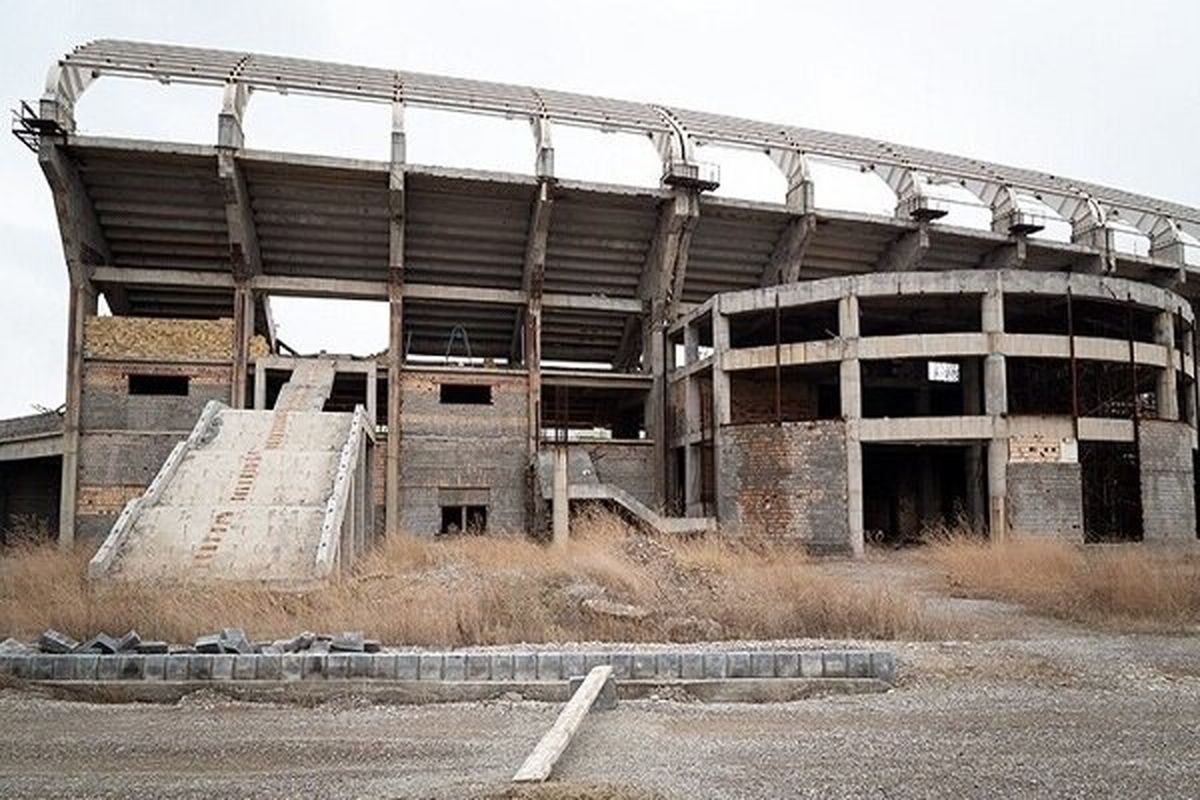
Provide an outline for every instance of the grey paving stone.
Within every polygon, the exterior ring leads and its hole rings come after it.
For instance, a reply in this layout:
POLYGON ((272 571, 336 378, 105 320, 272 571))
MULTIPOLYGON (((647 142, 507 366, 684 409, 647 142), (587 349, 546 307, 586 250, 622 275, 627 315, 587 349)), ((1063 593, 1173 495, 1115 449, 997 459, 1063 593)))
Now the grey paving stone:
POLYGON ((119 648, 119 643, 117 639, 104 633, 99 633, 84 643, 78 648, 79 652, 106 654, 116 653, 119 648))
POLYGON ((744 678, 751 677, 750 658, 750 653, 744 652, 728 653, 728 677, 733 678, 744 678))
POLYGON ((654 653, 637 652, 631 655, 631 677, 635 679, 645 679, 654 677, 657 669, 657 659, 654 653))
MULTIPOLYGON (((280 654, 264 654, 257 656, 256 676, 257 680, 268 680, 277 681, 284 679, 283 666, 284 655, 280 654)), ((302 665, 297 658, 297 662, 293 668, 295 673, 295 679, 299 678, 302 672, 302 665)))
POLYGON ((304 680, 316 680, 325 679, 327 675, 327 664, 328 654, 324 653, 315 653, 309 652, 303 655, 303 661, 302 676, 304 680))
POLYGON ((492 680, 497 681, 512 681, 514 674, 514 660, 512 654, 503 653, 491 654, 491 670, 492 680))
POLYGON ((166 678, 169 681, 180 682, 189 680, 190 670, 190 659, 193 657, 189 655, 168 655, 166 663, 166 678))
POLYGON ((349 653, 349 677, 359 679, 372 678, 373 656, 364 652, 360 653, 349 653))
POLYGON ((344 652, 364 652, 364 638, 361 631, 345 631, 334 636, 330 642, 330 647, 331 651, 344 652))
POLYGON ((145 655, 158 654, 167 654, 169 650, 169 646, 167 642, 159 640, 142 640, 135 648, 135 652, 145 655))
POLYGON ((801 677, 810 678, 819 678, 824 676, 823 655, 821 651, 801 651, 799 655, 801 677))
POLYGON ((680 662, 680 674, 683 679, 702 679, 705 675, 705 667, 703 654, 696 652, 686 652, 681 655, 680 662))
POLYGON ((464 681, 466 678, 466 657, 462 654, 446 654, 443 660, 443 671, 442 680, 447 681, 464 681))
POLYGON ((148 681, 161 681, 165 679, 167 656, 162 654, 145 655, 144 672, 144 679, 148 681))
POLYGON ((491 679, 491 657, 487 654, 468 654, 466 663, 467 679, 473 681, 487 681, 491 679))
POLYGON ((71 655, 74 680, 96 680, 99 656, 90 654, 71 655))
POLYGON ((114 681, 119 680, 120 676, 121 657, 116 655, 103 655, 98 658, 96 679, 99 681, 114 681))
POLYGON ((585 660, 585 654, 580 652, 568 652, 563 654, 562 659, 562 671, 563 677, 569 679, 573 677, 582 676, 586 675, 585 660))
POLYGON ((260 656, 252 654, 247 655, 238 655, 234 656, 234 678, 237 680, 255 680, 257 677, 257 667, 260 656))
POLYGON ((871 662, 872 676, 877 678, 890 684, 894 684, 896 680, 896 659, 894 653, 878 651, 871 654, 871 662))
POLYGON ((728 676, 727 657, 725 653, 704 653, 704 679, 723 679, 728 676))
POLYGON ((857 678, 864 678, 869 677, 871 672, 870 656, 869 652, 857 651, 846 654, 846 669, 848 677, 857 678))
POLYGON ((72 660, 74 657, 70 655, 57 655, 52 657, 53 659, 52 675, 54 680, 72 680, 74 675, 74 666, 72 660))
POLYGON ((825 677, 846 677, 847 671, 846 654, 839 651, 826 651, 823 656, 825 677))
POLYGON ((517 681, 536 681, 537 677, 537 656, 533 653, 517 653, 513 655, 514 672, 513 673, 513 679, 517 681))
POLYGON ((120 680, 136 681, 144 679, 144 661, 145 657, 137 654, 124 654, 119 656, 120 664, 120 680))
POLYGON ((11 675, 13 670, 12 661, 13 663, 13 656, 9 655, 0 654, 0 675, 11 675))
POLYGON ((230 654, 221 654, 212 656, 212 679, 220 681, 229 681, 234 679, 234 663, 235 656, 230 654))
POLYGON ((681 661, 680 653, 674 652, 662 652, 657 654, 656 663, 656 677, 664 679, 675 679, 680 677, 681 661))
POLYGON ((326 674, 329 679, 345 679, 350 677, 349 671, 350 655, 344 652, 339 652, 335 653, 331 652, 327 657, 327 672, 326 674))
POLYGON ((134 652, 141 642, 141 638, 137 631, 131 629, 119 639, 117 645, 118 652, 134 652))
POLYGON ((775 676, 782 678, 794 678, 800 676, 800 669, 799 654, 794 652, 777 652, 775 655, 775 676))
POLYGON ((627 653, 616 653, 611 656, 611 665, 613 669, 613 677, 617 679, 629 679, 632 675, 633 659, 631 654, 627 653))
MULTIPOLYGON (((282 679, 286 681, 296 681, 304 679, 306 656, 298 654, 284 654, 280 659, 280 671, 282 679)), ((267 656, 268 660, 274 656, 267 656)))
POLYGON ((32 659, 31 673, 30 677, 34 680, 53 680, 53 656, 49 655, 34 655, 32 659))
POLYGON ((39 637, 37 644, 42 653, 61 655, 72 652, 80 643, 66 634, 54 629, 46 629, 39 637))
POLYGON ((244 630, 240 628, 233 627, 223 629, 219 635, 220 652, 231 654, 250 654, 254 652, 254 648, 244 630))
POLYGON ((375 653, 369 656, 371 665, 371 677, 378 679, 394 680, 396 678, 397 660, 398 658, 396 654, 375 653))
POLYGON ((197 638, 194 643, 194 649, 201 654, 214 654, 222 652, 222 647, 220 634, 209 634, 197 638))
POLYGON ((591 652, 585 654, 584 674, 585 675, 597 666, 606 666, 611 665, 611 654, 607 653, 601 653, 591 652))
POLYGON ((774 653, 770 651, 757 651, 750 654, 750 673, 752 677, 761 678, 770 678, 775 676, 775 663, 774 653))
POLYGON ((539 653, 537 657, 537 674, 538 680, 545 681, 557 681, 562 679, 562 657, 561 653, 539 653))
POLYGON ((419 657, 419 670, 418 679, 422 681, 440 681, 442 678, 442 670, 444 658, 442 654, 421 654, 419 657))
POLYGON ((418 679, 418 673, 419 657, 417 654, 405 653, 396 655, 396 679, 400 680, 413 681, 418 679))
POLYGON ((32 656, 13 656, 11 663, 11 670, 10 674, 14 677, 22 679, 28 679, 32 672, 32 656))

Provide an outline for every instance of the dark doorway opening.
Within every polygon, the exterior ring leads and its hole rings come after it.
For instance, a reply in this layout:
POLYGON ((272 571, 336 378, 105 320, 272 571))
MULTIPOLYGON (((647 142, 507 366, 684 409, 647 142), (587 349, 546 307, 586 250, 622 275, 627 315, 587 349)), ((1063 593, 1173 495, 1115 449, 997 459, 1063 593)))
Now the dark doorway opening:
POLYGON ((952 530, 981 530, 985 527, 984 512, 986 489, 986 448, 982 445, 888 445, 863 445, 864 531, 868 542, 898 546, 919 543, 926 534, 952 530))
POLYGON ((1082 480, 1084 537, 1086 542, 1107 542, 1140 541, 1143 537, 1140 474, 1140 466, 1136 444, 1128 442, 1093 442, 1080 442, 1079 450, 1082 480))

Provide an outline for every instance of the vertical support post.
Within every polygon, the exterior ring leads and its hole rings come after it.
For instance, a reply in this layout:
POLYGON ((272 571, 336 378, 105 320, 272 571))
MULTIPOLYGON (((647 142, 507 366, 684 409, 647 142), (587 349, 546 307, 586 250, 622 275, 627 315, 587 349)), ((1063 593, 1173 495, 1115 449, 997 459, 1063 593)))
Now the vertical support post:
POLYGON ((1073 296, 1071 286, 1067 286, 1067 316, 1069 347, 1071 387, 1072 435, 1077 443, 1079 439, 1079 414, 1078 367, 1077 361, 1073 307, 1073 296))
POLYGON ((1166 365, 1158 374, 1156 393, 1157 414, 1159 419, 1173 421, 1180 419, 1177 384, 1178 376, 1175 364, 1175 317, 1171 311, 1165 310, 1156 313, 1154 323, 1154 334, 1156 343, 1166 348, 1166 365))
POLYGON ((861 366, 858 357, 857 345, 860 334, 860 311, 858 297, 852 293, 838 299, 839 336, 843 344, 843 356, 839 366, 839 381, 841 412, 845 427, 847 467, 847 520, 851 551, 855 557, 861 557, 865 551, 863 511, 863 462, 860 427, 862 414, 861 391, 861 366))
MULTIPOLYGON (((684 475, 677 476, 683 495, 683 512, 685 516, 691 516, 702 510, 702 452, 704 433, 699 383, 695 372, 690 372, 683 378, 685 403, 683 414, 684 425, 673 425, 676 435, 682 433, 684 452, 684 475), (700 434, 700 444, 692 444, 692 433, 698 429, 700 434)), ((694 364, 699 358, 699 330, 695 322, 688 322, 684 328, 684 339, 685 367, 694 364)))
POLYGON ((774 308, 774 356, 775 360, 774 367, 774 405, 775 421, 777 426, 782 426, 781 349, 781 320, 780 297, 778 290, 776 290, 774 308))
POLYGON ((377 426, 378 365, 373 361, 368 366, 366 374, 366 411, 369 429, 373 435, 377 426))
POLYGON ((97 314, 97 293, 91 284, 72 280, 68 304, 67 357, 66 389, 58 539, 59 548, 69 550, 74 546, 76 530, 76 506, 78 483, 79 446, 81 435, 81 410, 85 320, 97 314))
MULTIPOLYGON (((527 452, 526 475, 526 524, 540 536, 544 528, 544 509, 539 471, 542 417, 542 373, 541 369, 542 301, 546 252, 553 207, 552 175, 539 173, 541 177, 531 204, 523 269, 522 287, 526 300, 525 307, 517 312, 518 326, 514 330, 513 354, 518 352, 517 344, 520 339, 522 360, 526 370, 527 452)), ((539 149, 539 166, 543 171, 552 165, 552 152, 539 149), (541 156, 549 152, 549 161, 541 156)))
POLYGON ((711 448, 712 458, 714 514, 720 521, 726 510, 721 503, 721 484, 724 479, 722 468, 723 454, 722 448, 723 428, 731 423, 731 391, 729 375, 723 366, 725 355, 729 351, 730 341, 729 322, 721 308, 721 295, 714 297, 711 315, 712 335, 712 377, 711 448))
POLYGON ((988 479, 989 531, 992 538, 1005 537, 1008 532, 1007 507, 1007 473, 1009 445, 1006 426, 1007 400, 1006 359, 1001 351, 1004 331, 1004 302, 1002 285, 998 282, 983 295, 981 312, 983 332, 987 334, 988 352, 984 362, 984 413, 991 418, 992 435, 988 447, 988 479))
POLYGON ((403 104, 397 100, 393 105, 393 116, 391 140, 391 160, 389 172, 389 254, 388 277, 389 317, 389 346, 387 355, 388 387, 385 494, 385 532, 390 537, 400 533, 400 491, 402 420, 402 373, 404 357, 403 328, 404 243, 405 225, 405 136, 403 124, 403 104))
POLYGON ((260 359, 255 362, 254 397, 253 408, 257 411, 265 410, 266 406, 266 393, 267 387, 266 370, 264 362, 260 359))
POLYGON ((245 409, 247 393, 247 377, 249 369, 249 353, 250 341, 253 334, 255 313, 253 292, 245 281, 237 280, 234 291, 234 309, 233 320, 234 334, 231 388, 231 407, 235 409, 245 409))
POLYGON ((555 444, 553 452, 553 482, 552 505, 553 523, 552 540, 555 545, 560 546, 567 544, 569 536, 569 492, 568 469, 568 445, 565 441, 555 444))

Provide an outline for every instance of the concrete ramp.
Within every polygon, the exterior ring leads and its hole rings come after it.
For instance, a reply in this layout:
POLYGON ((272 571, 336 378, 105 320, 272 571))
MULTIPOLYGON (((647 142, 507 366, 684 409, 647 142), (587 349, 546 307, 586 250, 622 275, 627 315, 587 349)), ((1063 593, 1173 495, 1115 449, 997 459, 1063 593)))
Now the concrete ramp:
MULTIPOLYGON (((711 518, 665 516, 650 508, 628 491, 614 484, 601 481, 592 459, 586 450, 581 448, 568 448, 568 502, 585 501, 605 502, 632 517, 645 526, 659 533, 666 534, 686 535, 702 533, 715 529, 717 523, 711 518)), ((553 452, 544 451, 539 454, 539 479, 544 499, 553 501, 553 452)))
POLYGON ((219 580, 257 582, 287 589, 306 589, 320 584, 364 550, 373 532, 369 455, 373 432, 362 407, 351 413, 320 412, 332 386, 332 365, 302 361, 271 412, 233 410, 214 402, 205 409, 188 439, 177 445, 144 495, 130 502, 89 565, 89 577, 122 580, 219 580))

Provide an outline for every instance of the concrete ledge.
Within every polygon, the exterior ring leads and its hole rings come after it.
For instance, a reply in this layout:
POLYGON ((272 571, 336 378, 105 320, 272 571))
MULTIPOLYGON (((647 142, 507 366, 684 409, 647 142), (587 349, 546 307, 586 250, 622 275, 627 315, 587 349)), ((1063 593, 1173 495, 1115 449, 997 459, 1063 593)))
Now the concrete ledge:
MULTIPOLYGON (((58 699, 97 703, 127 703, 138 702, 172 704, 199 690, 214 691, 233 700, 313 706, 351 696, 376 704, 408 705, 515 700, 562 703, 571 697, 567 681, 439 682, 360 679, 339 679, 320 681, 138 681, 54 680, 34 682, 35 689, 58 699)), ((753 678, 714 680, 624 680, 616 683, 617 697, 624 701, 657 697, 718 703, 754 703, 787 702, 818 696, 886 692, 892 685, 873 678, 753 678)), ((0 686, 20 684, 15 680, 0 678, 0 686)))
POLYGON ((215 655, 193 653, 164 655, 0 655, 0 674, 28 681, 127 683, 183 682, 224 683, 266 682, 377 681, 508 684, 560 683, 585 674, 595 666, 612 666, 615 680, 667 681, 797 679, 874 679, 890 686, 896 679, 895 655, 887 651, 849 650, 756 650, 730 651, 681 649, 645 651, 573 651, 346 653, 300 653, 277 655, 215 655))

